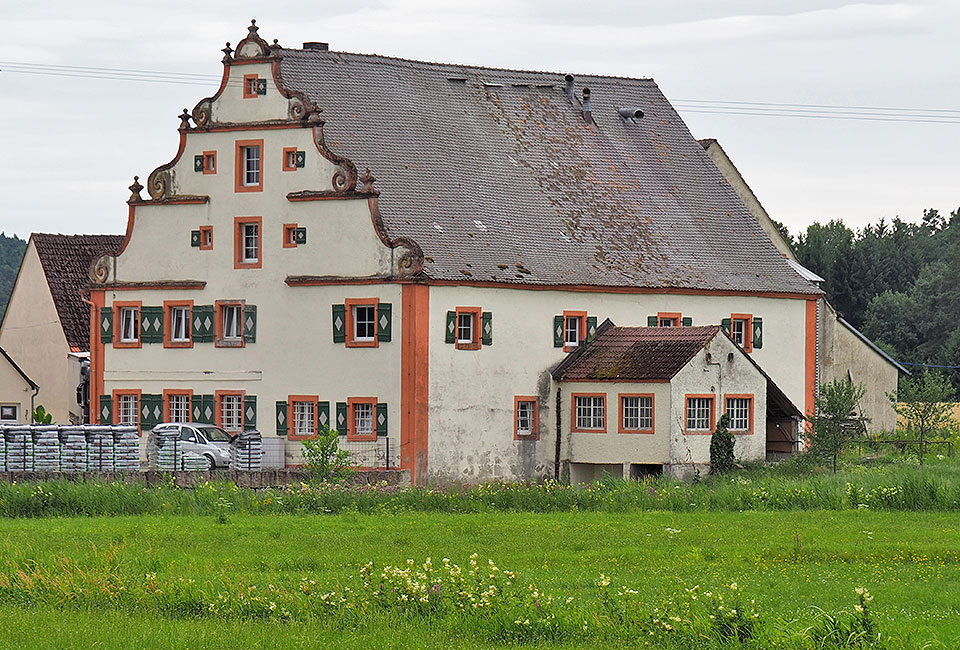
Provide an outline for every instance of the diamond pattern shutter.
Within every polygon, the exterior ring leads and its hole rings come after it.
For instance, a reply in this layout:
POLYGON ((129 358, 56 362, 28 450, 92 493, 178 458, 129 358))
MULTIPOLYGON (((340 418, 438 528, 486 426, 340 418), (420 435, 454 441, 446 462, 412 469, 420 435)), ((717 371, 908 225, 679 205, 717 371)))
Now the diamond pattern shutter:
POLYGON ((334 304, 332 307, 333 343, 344 343, 346 339, 346 312, 344 304, 334 304))
POLYGON ((191 247, 201 247, 201 234, 200 230, 192 230, 191 233, 191 247))
POLYGON ((277 436, 286 436, 288 429, 287 416, 288 418, 288 403, 285 401, 276 401, 276 416, 277 436))
POLYGON ((683 317, 681 321, 682 326, 687 327, 693 326, 692 325, 692 317, 683 317))
POLYGON ((456 311, 448 311, 446 316, 445 335, 445 343, 450 344, 455 343, 456 335, 456 311))
POLYGON ((162 405, 162 395, 142 394, 140 401, 140 424, 142 431, 148 431, 154 427, 162 421, 163 414, 162 405))
POLYGON ((266 95, 267 89, 267 83, 266 79, 256 79, 256 87, 257 95, 266 95))
POLYGON ((245 395, 243 400, 244 404, 243 425, 245 430, 255 429, 257 425, 257 399, 256 395, 245 395))
POLYGON ((297 245, 305 245, 307 242, 307 231, 305 227, 298 227, 295 231, 295 236, 297 245))
POLYGON ((388 409, 386 403, 378 403, 376 406, 376 418, 375 425, 378 438, 379 436, 388 436, 388 409))
POLYGON ((648 316, 647 322, 647 326, 650 327, 657 327, 659 324, 659 320, 658 316, 653 315, 655 316, 648 316))
POLYGON ((100 401, 99 418, 100 424, 105 425, 113 424, 113 412, 112 395, 100 395, 100 401))
POLYGON ((591 342, 595 339, 597 332, 597 320, 598 320, 596 316, 587 316, 587 342, 591 342))
POLYGON ((164 320, 162 307, 141 307, 141 341, 144 343, 162 343, 163 339, 163 324, 164 320))
POLYGON ((317 432, 331 428, 330 411, 330 405, 329 401, 319 401, 316 408, 317 418, 317 432))
POLYGON ((100 339, 101 343, 112 343, 113 339, 113 311, 112 307, 102 307, 100 310, 100 339))
POLYGON ((482 345, 492 345, 493 339, 492 312, 482 312, 481 317, 481 341, 482 345))
POLYGON ((553 321, 553 333, 554 347, 563 347, 564 335, 564 319, 562 315, 555 315, 553 321))
POLYGON ((390 342, 392 334, 392 305, 389 303, 378 303, 377 308, 377 337, 379 342, 390 342))
POLYGON ((251 343, 256 342, 257 316, 257 307, 254 305, 246 304, 243 309, 244 313, 243 334, 244 341, 247 343, 251 343))
POLYGON ((721 320, 721 327, 724 332, 729 336, 731 335, 732 331, 732 320, 729 318, 725 318, 721 320))
POLYGON ((752 330, 752 346, 754 349, 758 349, 762 348, 763 336, 763 329, 762 318, 759 317, 755 317, 751 320, 753 321, 752 330))
POLYGON ((200 423, 213 424, 215 421, 215 399, 213 395, 194 395, 192 402, 192 416, 194 421, 200 423))
POLYGON ((214 306, 210 305, 194 305, 192 312, 192 335, 194 343, 200 343, 204 342, 208 343, 213 341, 215 324, 214 319, 214 306))
POLYGON ((295 166, 298 168, 303 168, 305 165, 305 151, 295 151, 295 166))
POLYGON ((347 403, 341 402, 336 402, 336 428, 340 436, 341 435, 347 435, 348 429, 348 407, 347 403))
POLYGON ((204 159, 203 155, 195 155, 194 160, 194 168, 195 172, 202 172, 204 168, 204 159))

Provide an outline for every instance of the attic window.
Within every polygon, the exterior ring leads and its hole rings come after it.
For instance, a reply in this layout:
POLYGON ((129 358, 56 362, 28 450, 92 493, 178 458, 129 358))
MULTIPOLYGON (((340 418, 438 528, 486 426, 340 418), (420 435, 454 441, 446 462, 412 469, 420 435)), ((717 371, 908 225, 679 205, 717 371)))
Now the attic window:
POLYGON ((261 79, 255 74, 251 75, 244 75, 243 80, 243 98, 256 98, 257 96, 266 94, 266 79, 261 79))

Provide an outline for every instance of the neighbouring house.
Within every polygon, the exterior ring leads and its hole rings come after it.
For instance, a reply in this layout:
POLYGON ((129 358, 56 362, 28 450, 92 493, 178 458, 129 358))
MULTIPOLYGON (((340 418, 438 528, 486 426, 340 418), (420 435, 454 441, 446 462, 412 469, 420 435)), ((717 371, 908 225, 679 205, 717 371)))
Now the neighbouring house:
POLYGON ((144 186, 133 180, 124 244, 92 263, 90 293, 96 327, 91 334, 91 393, 99 420, 150 426, 161 420, 211 420, 232 431, 253 426, 284 447, 288 464, 300 463, 301 442, 326 424, 340 431, 344 446, 370 464, 409 467, 416 481, 478 481, 493 478, 533 480, 556 475, 557 386, 550 369, 596 335, 598 321, 669 327, 718 326, 777 383, 788 401, 811 410, 817 377, 817 304, 823 292, 783 258, 652 80, 472 67, 330 51, 324 42, 291 49, 264 41, 253 23, 236 49, 225 48, 220 89, 180 116, 179 143, 172 160, 151 172, 144 186))
POLYGON ((123 237, 112 235, 69 235, 33 233, 29 239, 0 328, 0 345, 39 386, 36 402, 52 414, 54 422, 64 424, 81 422, 84 416, 77 402, 77 387, 81 381, 81 367, 89 356, 90 326, 90 308, 83 295, 89 283, 88 269, 93 259, 105 252, 118 250, 123 237))
POLYGON ((33 403, 39 387, 21 368, 1 346, 0 348, 0 424, 30 424, 32 417, 33 403))
POLYGON ((747 353, 718 326, 668 327, 617 327, 608 321, 600 326, 596 339, 570 354, 551 372, 559 387, 561 444, 557 451, 557 462, 573 483, 593 482, 605 473, 625 478, 664 473, 677 477, 691 478, 696 471, 709 472, 711 436, 722 413, 730 417, 729 431, 735 435, 735 456, 742 461, 764 460, 772 442, 776 449, 785 433, 795 443, 803 415, 747 353))
MULTIPOLYGON (((863 384, 866 393, 860 404, 860 413, 868 419, 866 426, 869 432, 889 432, 895 428, 897 416, 888 395, 896 393, 900 372, 910 376, 909 371, 841 317, 825 298, 821 298, 817 307, 818 341, 817 352, 818 384, 843 379, 863 384)), ((700 143, 711 159, 781 253, 800 274, 819 285, 823 279, 800 264, 777 224, 769 215, 720 144, 714 139, 700 139, 700 143)))

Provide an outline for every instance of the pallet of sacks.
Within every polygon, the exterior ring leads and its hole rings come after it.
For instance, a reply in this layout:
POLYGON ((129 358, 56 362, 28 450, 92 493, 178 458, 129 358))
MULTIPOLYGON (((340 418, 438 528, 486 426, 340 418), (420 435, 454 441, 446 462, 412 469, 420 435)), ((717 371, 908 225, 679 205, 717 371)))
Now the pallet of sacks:
POLYGON ((60 470, 64 472, 77 473, 88 471, 88 445, 84 426, 62 426, 59 431, 60 449, 60 470))
POLYGON ((184 452, 181 456, 181 462, 180 467, 181 471, 202 471, 208 469, 208 461, 203 455, 192 452, 184 452))
POLYGON ((55 472, 61 470, 61 449, 59 437, 59 428, 55 425, 34 426, 31 431, 33 443, 33 470, 39 472, 55 472))
POLYGON ((128 426, 120 428, 113 427, 114 471, 123 472, 131 472, 140 470, 140 436, 136 427, 128 426))
POLYGON ((3 425, 0 425, 0 471, 7 472, 6 465, 6 434, 7 426, 3 425))
POLYGON ((115 471, 115 453, 113 428, 108 426, 90 426, 85 429, 88 453, 87 460, 88 471, 111 472, 115 471))
POLYGON ((262 470, 263 448, 261 433, 255 430, 240 432, 231 442, 230 453, 230 469, 245 471, 258 471, 262 470))
POLYGON ((170 472, 179 470, 182 462, 182 451, 179 431, 173 430, 168 431, 158 432, 153 433, 153 438, 156 449, 153 456, 156 460, 156 469, 160 471, 166 471, 170 472))
POLYGON ((5 432, 5 452, 6 468, 8 472, 33 472, 33 438, 29 428, 24 426, 11 426, 5 432))

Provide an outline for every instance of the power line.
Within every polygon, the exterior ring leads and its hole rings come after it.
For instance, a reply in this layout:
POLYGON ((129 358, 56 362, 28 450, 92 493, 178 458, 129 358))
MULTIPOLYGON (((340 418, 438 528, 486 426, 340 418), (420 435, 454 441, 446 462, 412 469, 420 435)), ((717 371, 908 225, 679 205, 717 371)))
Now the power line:
POLYGON ((959 370, 960 366, 939 365, 931 364, 916 363, 902 362, 897 362, 902 365, 909 366, 913 366, 929 368, 948 369, 959 370))

